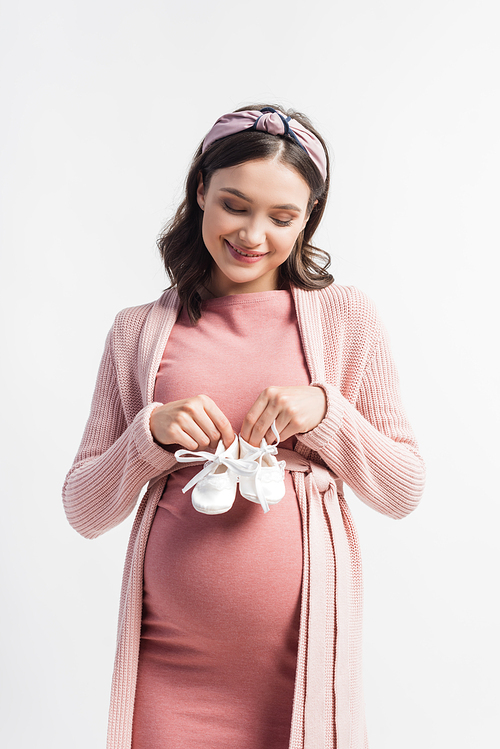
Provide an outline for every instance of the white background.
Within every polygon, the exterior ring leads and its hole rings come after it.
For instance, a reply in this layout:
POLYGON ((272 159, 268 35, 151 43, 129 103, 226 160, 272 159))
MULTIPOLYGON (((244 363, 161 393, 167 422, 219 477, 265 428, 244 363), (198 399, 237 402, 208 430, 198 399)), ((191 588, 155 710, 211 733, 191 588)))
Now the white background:
POLYGON ((351 496, 351 505, 359 527, 365 567, 365 692, 371 749, 464 749, 492 745, 498 737, 498 592, 499 450, 498 345, 500 61, 498 3, 460 0, 397 0, 206 2, 19 0, 4 5, 1 23, 1 201, 3 365, 2 370, 2 573, 0 743, 9 749, 86 749, 104 746, 120 581, 129 523, 92 542, 80 538, 65 521, 59 491, 80 442, 106 332, 119 309, 152 300, 168 285, 155 248, 155 237, 179 200, 186 168, 199 141, 219 115, 247 102, 280 103, 306 112, 332 145, 336 159, 329 208, 318 241, 330 252, 336 281, 359 286, 374 299, 389 330, 401 377, 405 403, 428 465, 428 488, 420 508, 403 522, 381 517, 351 496))

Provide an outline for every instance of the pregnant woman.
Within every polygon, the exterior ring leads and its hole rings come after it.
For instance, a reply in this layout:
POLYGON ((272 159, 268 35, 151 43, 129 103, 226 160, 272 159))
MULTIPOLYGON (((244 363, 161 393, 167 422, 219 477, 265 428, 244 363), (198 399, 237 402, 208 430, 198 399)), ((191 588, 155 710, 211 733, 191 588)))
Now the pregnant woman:
POLYGON ((198 149, 187 176, 185 198, 158 241, 171 286, 156 302, 119 312, 107 339, 90 414, 80 448, 64 485, 64 504, 71 525, 90 539, 117 525, 134 510, 142 487, 149 484, 135 517, 125 565, 109 723, 108 749, 359 749, 367 747, 361 687, 361 573, 357 536, 343 493, 344 481, 367 505, 396 519, 413 511, 423 491, 424 469, 413 434, 402 407, 397 376, 382 325, 372 303, 356 288, 336 285, 327 270, 329 257, 311 243, 325 208, 329 183, 329 157, 324 141, 305 116, 262 105, 252 105, 219 118, 198 149))

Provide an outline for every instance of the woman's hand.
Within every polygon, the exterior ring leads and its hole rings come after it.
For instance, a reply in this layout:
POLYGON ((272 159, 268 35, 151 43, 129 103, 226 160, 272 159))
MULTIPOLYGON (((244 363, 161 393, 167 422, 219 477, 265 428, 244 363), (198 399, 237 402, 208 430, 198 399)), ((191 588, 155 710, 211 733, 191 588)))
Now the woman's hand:
POLYGON ((327 408, 326 396, 322 388, 314 386, 273 387, 265 389, 259 396, 246 415, 241 430, 241 435, 244 440, 254 446, 259 446, 263 436, 269 444, 274 442, 275 438, 270 428, 274 420, 282 442, 295 434, 308 432, 317 426, 324 418, 327 408))
POLYGON ((230 446, 234 440, 234 434, 230 422, 217 406, 212 399, 205 395, 199 395, 185 399, 168 403, 153 410, 150 419, 150 429, 154 439, 159 443, 163 445, 177 444, 189 450, 215 449, 221 438, 226 448, 230 446))

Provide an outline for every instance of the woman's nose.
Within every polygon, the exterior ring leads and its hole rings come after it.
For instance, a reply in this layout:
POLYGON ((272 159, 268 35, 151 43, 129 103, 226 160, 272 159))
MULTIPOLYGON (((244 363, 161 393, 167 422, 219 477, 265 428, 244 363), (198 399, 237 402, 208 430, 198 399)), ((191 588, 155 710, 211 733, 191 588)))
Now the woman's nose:
POLYGON ((249 218, 240 229, 238 233, 240 239, 249 249, 260 245, 265 241, 266 237, 265 231, 262 222, 257 219, 249 218))

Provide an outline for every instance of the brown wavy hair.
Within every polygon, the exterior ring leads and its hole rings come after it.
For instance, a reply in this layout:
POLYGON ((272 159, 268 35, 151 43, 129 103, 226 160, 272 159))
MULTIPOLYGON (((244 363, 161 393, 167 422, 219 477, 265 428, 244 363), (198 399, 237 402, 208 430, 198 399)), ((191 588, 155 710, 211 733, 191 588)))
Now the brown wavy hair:
POLYGON ((186 307, 191 321, 195 324, 201 315, 201 297, 198 291, 211 280, 212 258, 205 246, 202 236, 203 213, 197 202, 198 175, 201 171, 206 190, 214 172, 253 160, 275 158, 293 169, 303 178, 310 188, 309 218, 305 227, 298 237, 290 256, 279 268, 279 289, 292 285, 308 290, 323 288, 331 284, 334 279, 328 271, 330 260, 328 253, 310 243, 325 211, 330 179, 330 165, 328 152, 325 142, 306 116, 293 110, 286 110, 276 105, 252 104, 234 111, 260 110, 269 105, 281 113, 297 120, 320 140, 325 151, 327 163, 327 175, 325 181, 309 156, 290 136, 270 134, 262 131, 246 130, 215 141, 203 154, 201 143, 195 154, 185 182, 185 196, 174 216, 167 224, 158 238, 157 243, 167 272, 178 292, 182 305, 186 307))

